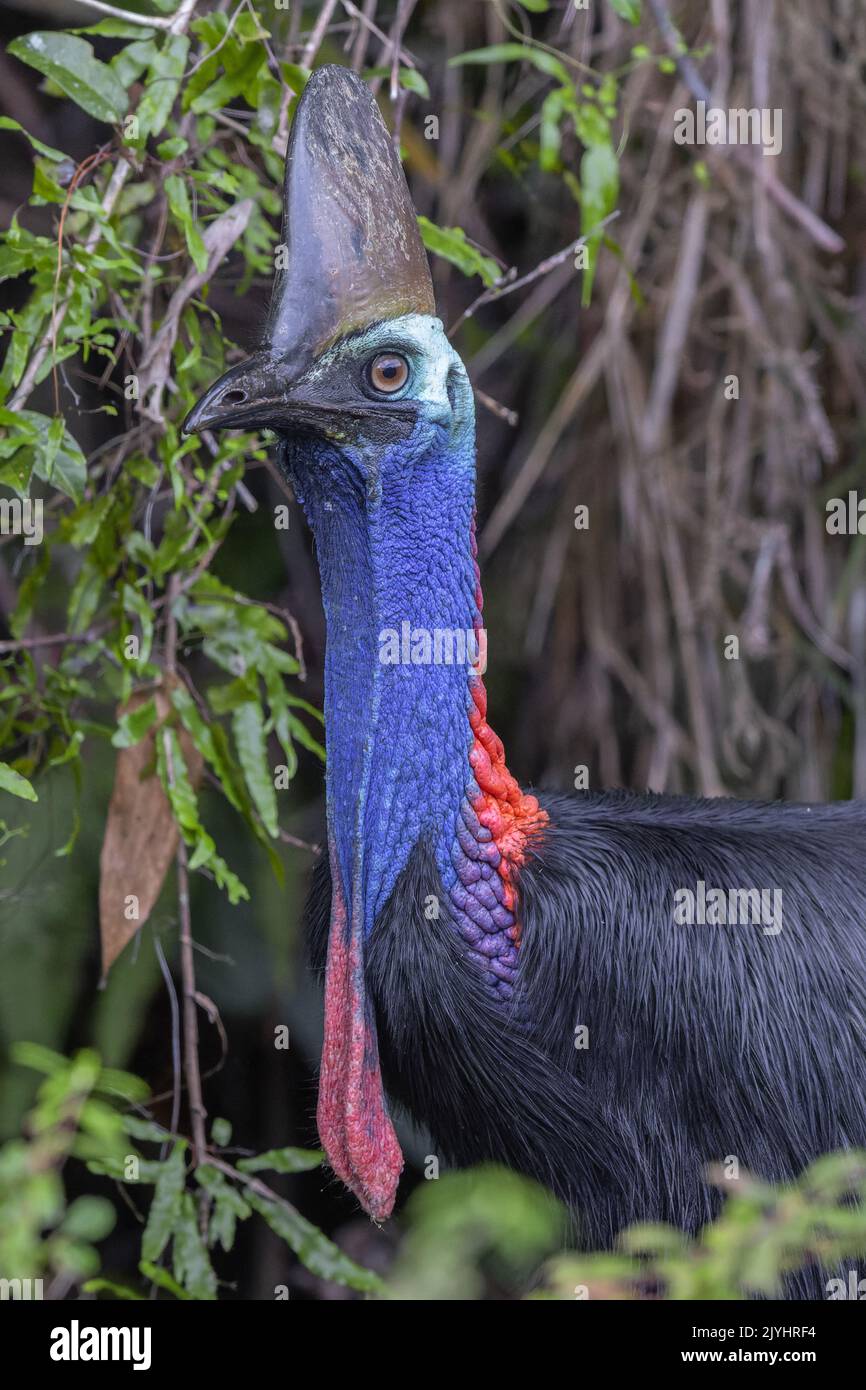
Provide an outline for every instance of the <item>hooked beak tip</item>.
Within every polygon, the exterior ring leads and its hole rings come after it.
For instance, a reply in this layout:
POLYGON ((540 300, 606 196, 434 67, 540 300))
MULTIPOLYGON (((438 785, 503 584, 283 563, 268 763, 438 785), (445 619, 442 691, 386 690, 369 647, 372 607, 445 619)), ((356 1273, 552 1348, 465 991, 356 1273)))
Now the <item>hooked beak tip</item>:
POLYGON ((198 420, 199 412, 198 406, 195 406, 188 414, 182 424, 181 429, 181 435, 187 436, 199 433, 201 427, 198 420))
POLYGON ((252 417, 252 410, 258 397, 250 381, 241 380, 245 373, 245 365, 240 368, 232 369, 213 385, 192 408, 186 417, 181 428, 184 435, 200 434, 206 430, 249 427, 248 414, 252 417))

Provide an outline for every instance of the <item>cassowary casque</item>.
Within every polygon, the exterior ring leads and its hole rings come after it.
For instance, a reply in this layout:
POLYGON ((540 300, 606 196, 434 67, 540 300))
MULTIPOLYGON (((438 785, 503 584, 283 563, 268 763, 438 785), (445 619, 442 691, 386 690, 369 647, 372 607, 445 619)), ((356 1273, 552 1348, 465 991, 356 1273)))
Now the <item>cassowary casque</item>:
MULTIPOLYGON (((325 965, 325 1029, 317 1120, 330 1165, 372 1216, 385 1219, 392 1209, 403 1161, 384 1091, 428 1126, 442 1155, 461 1165, 493 1158, 540 1179, 572 1206, 586 1244, 607 1245, 630 1221, 667 1220, 694 1231, 718 1208, 706 1167, 735 1155, 740 1167, 770 1179, 786 1179, 822 1152, 866 1143, 866 811, 857 803, 814 807, 615 793, 531 796, 514 781, 488 717, 482 673, 482 601, 474 540, 475 432, 472 386, 435 313, 428 266, 399 161, 369 90, 350 70, 327 66, 314 73, 297 108, 287 159, 284 232, 289 268, 278 277, 264 349, 222 377, 191 412, 187 430, 267 426, 315 537, 327 623, 326 688, 328 857, 316 876, 311 914, 314 956, 325 965)), ((816 1271, 789 1291, 821 1295, 816 1271)))

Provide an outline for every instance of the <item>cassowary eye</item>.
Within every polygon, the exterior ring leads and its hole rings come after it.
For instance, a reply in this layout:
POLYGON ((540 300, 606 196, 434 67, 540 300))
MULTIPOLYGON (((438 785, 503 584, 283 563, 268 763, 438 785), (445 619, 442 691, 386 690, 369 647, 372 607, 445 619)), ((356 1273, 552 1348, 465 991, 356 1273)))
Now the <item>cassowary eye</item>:
POLYGON ((408 379, 409 369, 407 361, 401 356, 395 353, 380 353, 368 365, 367 372, 369 384, 378 394, 391 395, 402 389, 408 379))

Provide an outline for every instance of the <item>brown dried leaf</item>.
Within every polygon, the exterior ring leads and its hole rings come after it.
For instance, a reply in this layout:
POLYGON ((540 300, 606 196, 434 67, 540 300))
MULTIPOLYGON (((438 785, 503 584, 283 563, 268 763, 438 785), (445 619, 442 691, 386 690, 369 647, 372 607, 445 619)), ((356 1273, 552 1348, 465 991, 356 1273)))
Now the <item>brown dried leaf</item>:
MULTIPOLYGON (((136 692, 117 714, 125 714, 154 697, 160 721, 134 746, 118 750, 114 783, 100 858, 100 925, 103 982, 114 961, 148 918, 158 898, 167 871, 177 849, 179 834, 171 809, 156 772, 156 738, 171 708, 166 690, 136 692)), ((197 787, 203 773, 203 761, 185 729, 179 730, 179 739, 191 782, 197 787)))

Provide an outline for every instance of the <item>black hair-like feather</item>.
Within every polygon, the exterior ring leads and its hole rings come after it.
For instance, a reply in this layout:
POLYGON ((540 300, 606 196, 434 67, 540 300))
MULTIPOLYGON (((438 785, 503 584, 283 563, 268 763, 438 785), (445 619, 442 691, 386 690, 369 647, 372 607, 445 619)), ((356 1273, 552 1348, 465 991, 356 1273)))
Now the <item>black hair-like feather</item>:
MULTIPOLYGON (((707 1167, 735 1156, 741 1168, 773 1181, 790 1178, 824 1151, 866 1144, 866 806, 856 802, 814 807, 620 793, 588 793, 572 798, 541 796, 551 820, 520 875, 521 959, 518 994, 511 1009, 490 996, 451 922, 432 853, 417 845, 367 943, 366 978, 375 1007, 383 1071, 390 1094, 430 1128, 443 1158, 459 1165, 494 1159, 539 1179, 571 1206, 585 1246, 609 1247, 621 1229, 636 1221, 667 1221, 693 1233, 717 1212, 721 1197, 707 1181, 707 1167), (771 936, 759 925, 681 926, 674 922, 675 893, 700 881, 710 889, 781 892, 781 931, 771 936), (440 903, 439 916, 428 920, 423 907, 433 893, 440 903), (579 1027, 589 1045, 574 1046, 579 1027)), ((323 965, 330 886, 326 864, 317 873, 310 914, 314 960, 323 965)), ((789 1281, 789 1296, 822 1297, 824 1275, 815 1269, 789 1281)))

